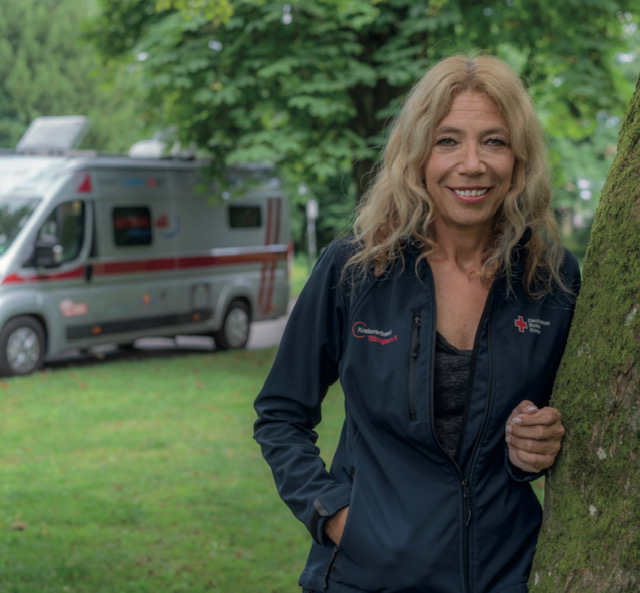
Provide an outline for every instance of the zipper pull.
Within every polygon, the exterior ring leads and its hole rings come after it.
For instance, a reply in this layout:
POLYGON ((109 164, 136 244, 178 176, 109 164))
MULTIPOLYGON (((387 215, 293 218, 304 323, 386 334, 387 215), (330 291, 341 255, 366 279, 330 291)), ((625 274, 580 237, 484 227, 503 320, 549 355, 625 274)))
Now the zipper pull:
POLYGON ((462 482, 463 492, 464 497, 466 502, 468 514, 465 524, 466 527, 469 527, 471 520, 472 516, 471 503, 471 494, 468 479, 464 478, 462 482))
POLYGON ((415 359, 418 355, 419 345, 419 331, 421 324, 421 313, 417 311, 413 313, 412 322, 412 327, 411 354, 415 359))

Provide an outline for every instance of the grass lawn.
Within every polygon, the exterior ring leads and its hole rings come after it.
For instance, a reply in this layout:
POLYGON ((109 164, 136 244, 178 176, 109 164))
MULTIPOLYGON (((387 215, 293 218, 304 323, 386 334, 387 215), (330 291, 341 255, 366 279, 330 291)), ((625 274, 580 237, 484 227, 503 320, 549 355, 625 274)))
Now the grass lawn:
MULTIPOLYGON (((64 369, 0 381, 0 592, 156 593, 213 591, 241 593, 298 591, 297 579, 307 553, 309 535, 278 498, 269 471, 252 436, 253 402, 275 355, 275 349, 256 351, 226 352, 64 369)), ((321 443, 327 442, 327 456, 338 439, 342 410, 339 392, 330 393, 321 443)))
MULTIPOLYGON (((0 380, 0 593, 175 593, 179 592, 262 593, 298 593, 297 580, 308 551, 309 535, 278 498, 269 470, 252 438, 255 415, 252 405, 275 356, 274 348, 265 350, 195 354, 47 370, 29 377, 0 380)), ((340 389, 336 386, 327 396, 319 440, 325 459, 330 460, 337 442, 343 415, 340 389)), ((293 275, 306 271, 306 261, 297 260, 293 275)))

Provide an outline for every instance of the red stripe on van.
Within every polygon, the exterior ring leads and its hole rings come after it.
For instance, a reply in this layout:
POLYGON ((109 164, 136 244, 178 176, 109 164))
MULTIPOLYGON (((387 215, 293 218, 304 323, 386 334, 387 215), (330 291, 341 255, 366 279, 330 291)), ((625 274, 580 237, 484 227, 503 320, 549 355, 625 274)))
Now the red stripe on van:
POLYGON ((229 265, 250 263, 271 262, 276 262, 286 256, 286 252, 282 251, 272 252, 253 253, 224 256, 196 256, 177 258, 178 269, 184 269, 196 267, 201 267, 221 265, 229 265))
MULTIPOLYGON (((151 260, 119 261, 93 264, 93 275, 109 275, 133 273, 170 271, 176 269, 182 270, 196 268, 221 266, 254 263, 261 263, 265 265, 272 263, 275 267, 277 261, 286 259, 287 255, 285 251, 274 251, 272 252, 257 252, 231 255, 209 256, 196 256, 172 258, 166 258, 151 260)), ((13 273, 5 277, 2 283, 7 284, 26 282, 47 281, 52 281, 84 278, 86 266, 82 265, 69 271, 39 275, 23 276, 13 273)))
POLYGON ((176 263, 174 259, 170 258, 169 259, 147 260, 98 263, 93 264, 93 275, 99 275, 120 274, 150 271, 164 271, 176 269, 176 263))
POLYGON ((42 281, 61 280, 84 278, 85 268, 86 267, 82 266, 77 268, 60 273, 55 274, 37 275, 25 277, 21 276, 17 273, 13 273, 5 277, 1 284, 8 284, 26 282, 42 281))

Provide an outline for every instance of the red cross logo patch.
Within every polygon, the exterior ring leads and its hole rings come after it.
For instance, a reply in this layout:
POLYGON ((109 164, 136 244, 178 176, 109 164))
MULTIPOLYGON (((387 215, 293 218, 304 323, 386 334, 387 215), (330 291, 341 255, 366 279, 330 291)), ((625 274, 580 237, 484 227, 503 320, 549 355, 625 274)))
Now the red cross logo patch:
POLYGON ((528 328, 528 324, 527 323, 521 315, 519 315, 517 319, 514 321, 514 325, 518 328, 520 333, 524 333, 527 328, 528 328))

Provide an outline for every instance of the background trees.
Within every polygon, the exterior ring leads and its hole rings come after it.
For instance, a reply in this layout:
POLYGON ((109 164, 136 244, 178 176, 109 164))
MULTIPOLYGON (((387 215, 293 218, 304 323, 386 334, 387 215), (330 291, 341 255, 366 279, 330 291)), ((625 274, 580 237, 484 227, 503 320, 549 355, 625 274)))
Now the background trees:
POLYGON ((147 84, 147 104, 158 122, 176 127, 180 141, 193 142, 213 155, 216 163, 258 159, 275 161, 297 185, 304 184, 309 193, 296 198, 302 203, 312 194, 321 202, 321 215, 336 208, 349 211, 367 183, 368 174, 384 140, 384 128, 410 85, 437 59, 454 52, 481 49, 496 53, 513 64, 526 80, 539 109, 552 148, 558 205, 564 207, 566 228, 573 228, 574 217, 593 213, 583 196, 597 194, 611 158, 611 131, 631 93, 632 88, 617 56, 630 54, 629 43, 636 33, 630 0, 563 0, 487 0, 479 3, 462 0, 291 0, 287 1, 131 0, 117 3, 99 0, 103 13, 93 34, 104 54, 136 59, 147 84), (578 153, 598 135, 597 147, 566 161, 567 151, 578 153))
POLYGON ((13 148, 33 119, 42 115, 87 115, 92 123, 85 145, 105 151, 124 151, 139 137, 143 126, 138 124, 141 120, 136 114, 140 104, 134 100, 139 83, 131 73, 125 73, 122 66, 101 70, 96 47, 82 40, 83 22, 92 12, 93 2, 89 0, 0 0, 0 131, 0 147, 13 148))
POLYGON ((303 247, 305 202, 311 197, 320 201, 319 242, 321 246, 345 228, 384 140, 384 130, 410 85, 436 60, 457 51, 486 50, 504 57, 523 75, 534 97, 550 142, 556 202, 570 246, 580 256, 606 172, 615 151, 615 138, 624 105, 631 94, 638 67, 635 59, 640 43, 631 0, 487 0, 480 2, 461 0, 193 0, 0 0, 0 145, 12 147, 36 115, 87 114, 94 125, 84 145, 105 151, 125 151, 133 142, 158 130, 172 130, 183 144, 195 143, 219 165, 242 160, 270 160, 279 165, 289 183, 296 242, 303 247))

